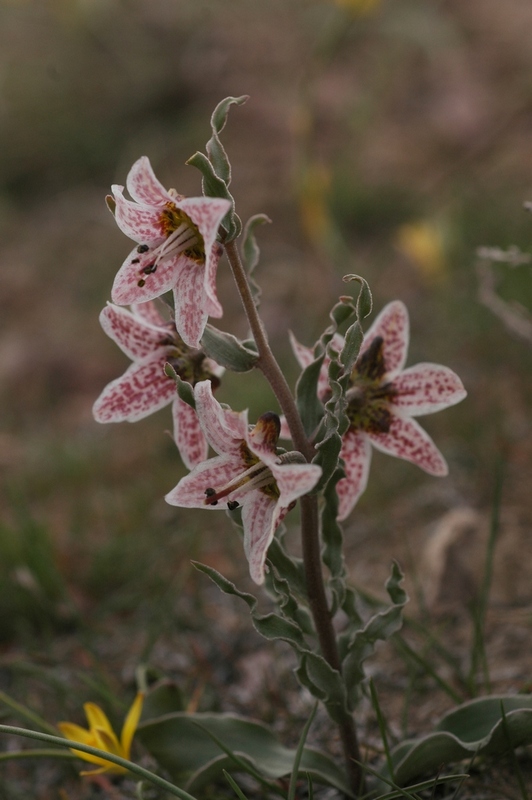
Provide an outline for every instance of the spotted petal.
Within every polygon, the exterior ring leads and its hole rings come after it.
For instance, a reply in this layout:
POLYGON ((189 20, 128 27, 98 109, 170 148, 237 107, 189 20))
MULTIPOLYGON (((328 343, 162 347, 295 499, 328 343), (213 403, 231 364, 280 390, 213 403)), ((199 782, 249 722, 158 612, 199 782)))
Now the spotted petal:
POLYGON ((156 271, 146 274, 144 268, 149 268, 155 259, 151 253, 139 254, 136 247, 127 257, 115 277, 111 293, 112 302, 122 305, 140 304, 156 298, 173 288, 181 265, 187 265, 191 261, 183 254, 176 254, 171 257, 162 259, 157 265, 156 271))
MULTIPOLYGON (((171 505, 188 508, 204 508, 217 510, 219 506, 205 505, 205 490, 210 487, 220 487, 229 483, 242 470, 240 458, 220 455, 209 459, 199 464, 187 475, 180 480, 176 487, 166 495, 165 500, 171 505)), ((227 499, 238 499, 231 494, 227 499)))
POLYGON ((194 390, 196 403, 196 409, 207 440, 213 449, 219 454, 229 454, 239 458, 239 470, 241 462, 241 442, 245 441, 248 427, 247 418, 247 412, 234 412, 230 410, 223 409, 213 395, 211 381, 202 381, 197 383, 194 390))
POLYGON ((372 443, 376 448, 386 453, 412 462, 428 473, 437 476, 444 476, 448 474, 448 468, 444 458, 430 437, 415 420, 403 415, 397 410, 392 413, 392 422, 388 433, 368 433, 372 443))
POLYGON ((367 351, 374 339, 379 335, 383 340, 383 357, 388 380, 401 371, 405 364, 409 341, 409 320, 407 308, 401 301, 393 301, 384 307, 375 320, 366 334, 360 351, 360 355, 367 351))
POLYGON ((310 492, 321 478, 322 470, 318 465, 312 464, 280 464, 270 462, 269 466, 276 480, 280 493, 279 502, 282 507, 287 507, 296 499, 310 492))
POLYGON ((116 204, 115 219, 120 229, 130 238, 139 243, 154 245, 164 240, 164 232, 161 225, 161 209, 156 207, 144 205, 127 200, 123 195, 123 187, 119 185, 113 185, 112 190, 116 204))
POLYGON ((250 573, 252 580, 259 585, 264 582, 264 565, 268 548, 273 538, 275 530, 282 514, 282 510, 278 503, 265 493, 257 490, 248 497, 242 508, 242 520, 244 531, 244 550, 249 563, 250 573))
POLYGON ((152 353, 156 349, 164 345, 168 337, 168 331, 163 327, 157 327, 144 321, 138 314, 132 313, 126 309, 109 303, 102 311, 100 315, 100 324, 107 335, 116 342, 123 352, 133 360, 140 359, 152 353))
POLYGON ((449 368, 439 365, 428 363, 421 363, 406 369, 394 379, 393 386, 397 393, 393 400, 394 405, 410 416, 419 416, 433 413, 442 409, 460 402, 467 394, 459 377, 449 368))
POLYGON ((349 430, 344 436, 340 455, 344 462, 346 477, 339 481, 336 488, 339 500, 338 519, 343 520, 349 515, 359 498, 366 488, 371 460, 371 446, 367 435, 361 431, 349 430))
POLYGON ((128 174, 126 184, 130 195, 137 203, 155 206, 161 206, 170 201, 174 200, 168 192, 155 176, 148 157, 142 156, 133 165, 128 174))
POLYGON ((212 307, 209 313, 213 316, 222 316, 222 310, 217 297, 215 288, 216 274, 219 257, 218 247, 216 245, 216 238, 220 224, 224 217, 231 207, 230 201, 222 198, 187 198, 177 203, 178 207, 186 213, 199 230, 203 238, 205 251, 205 270, 204 277, 206 294, 210 299, 213 307, 218 309, 218 313, 212 313, 212 307))
POLYGON ((164 366, 167 356, 167 348, 160 348, 151 355, 132 364, 122 376, 107 385, 93 406, 93 413, 95 420, 102 423, 127 421, 132 422, 139 420, 145 417, 169 404, 175 395, 175 384, 164 372, 164 366))
POLYGON ((185 343, 191 347, 200 348, 200 341, 205 329, 209 313, 208 308, 208 301, 204 286, 204 267, 188 258, 182 258, 175 272, 173 290, 175 310, 175 322, 177 330, 185 343))
POLYGON ((190 470, 203 461, 207 460, 208 450, 208 445, 200 425, 199 419, 195 410, 177 396, 172 406, 174 425, 174 439, 185 466, 190 470))
POLYGON ((157 327, 165 327, 168 321, 162 316, 155 302, 150 301, 146 302, 131 304, 131 310, 134 315, 141 318, 150 325, 157 327))

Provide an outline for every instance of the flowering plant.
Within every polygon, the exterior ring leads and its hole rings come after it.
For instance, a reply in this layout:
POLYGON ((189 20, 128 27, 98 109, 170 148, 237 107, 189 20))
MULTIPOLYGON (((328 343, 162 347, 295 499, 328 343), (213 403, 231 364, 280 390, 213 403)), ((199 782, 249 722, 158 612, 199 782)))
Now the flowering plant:
MULTIPOLYGON (((357 611, 355 593, 346 583, 340 523, 351 513, 367 484, 372 446, 414 463, 432 475, 446 475, 447 463, 433 442, 413 418, 457 403, 466 395, 460 379, 448 368, 427 363, 404 369, 409 337, 408 312, 400 301, 389 302, 364 335, 362 323, 373 307, 369 285, 359 276, 345 276, 360 285, 357 301, 343 295, 331 311, 331 322, 312 351, 291 338, 302 372, 293 395, 271 349, 257 309, 257 288, 251 276, 259 257, 254 228, 264 217, 251 218, 243 231, 229 190, 231 168, 220 138, 230 106, 247 98, 228 98, 215 109, 206 155, 197 152, 189 161, 202 172, 205 198, 185 198, 159 184, 146 156, 135 161, 126 181, 133 202, 124 198, 122 186, 114 186, 110 207, 121 230, 138 244, 117 273, 111 294, 113 302, 101 314, 102 328, 134 362, 123 376, 107 386, 94 405, 94 416, 101 422, 136 420, 172 402, 176 441, 188 472, 166 496, 167 503, 184 508, 226 509, 243 531, 244 550, 253 582, 265 584, 278 610, 265 616, 257 614, 255 596, 240 591, 211 567, 198 565, 225 592, 241 597, 249 606, 256 628, 268 638, 286 640, 297 652, 299 680, 326 708, 339 730, 345 755, 344 792, 353 796, 362 791, 365 781, 353 715, 365 661, 377 640, 387 638, 401 626, 401 610, 407 599, 401 587, 402 574, 396 564, 387 585, 391 606, 363 624, 357 611), (273 390, 280 408, 266 411, 250 426, 247 411, 225 408, 213 397, 223 368, 238 371, 261 370, 273 390), (246 342, 206 324, 208 318, 223 315, 215 287, 216 269, 224 251, 251 328, 252 339, 246 342), (302 561, 290 556, 275 531, 298 500, 301 507, 302 561), (172 322, 166 321, 152 301, 173 292, 172 322), (348 621, 339 639, 332 621, 340 610, 348 621), (292 440, 291 451, 278 447, 280 433, 292 440), (235 242, 242 233, 242 247, 235 242)), ((169 769, 153 734, 162 727, 152 722, 140 736, 169 769)))
MULTIPOLYGON (((467 395, 459 377, 447 367, 425 362, 405 368, 409 337, 409 315, 403 302, 389 301, 368 328, 364 321, 372 312, 372 294, 366 281, 358 275, 345 275, 344 282, 357 284, 357 297, 342 295, 330 311, 330 321, 312 350, 290 337, 302 373, 292 391, 271 349, 258 308, 258 288, 252 276, 260 255, 254 232, 266 218, 258 214, 242 226, 230 191, 231 167, 220 138, 230 107, 248 99, 230 97, 218 104, 211 119, 212 134, 204 153, 197 153, 188 161, 202 173, 203 197, 186 198, 160 184, 146 156, 137 159, 125 180, 131 200, 115 185, 107 202, 120 229, 137 244, 116 274, 109 303, 99 316, 103 330, 132 361, 124 374, 105 386, 92 409, 97 422, 137 421, 171 403, 175 442, 188 473, 165 496, 170 506, 224 511, 242 531, 244 552, 253 584, 265 587, 273 606, 267 614, 260 613, 256 595, 238 588, 209 565, 193 564, 224 592, 246 602, 256 629, 269 640, 281 640, 292 646, 297 662, 295 673, 301 685, 324 707, 339 733, 345 763, 305 745, 312 714, 296 751, 283 747, 265 726, 231 715, 187 711, 165 683, 137 696, 118 740, 104 712, 93 703, 84 704, 89 730, 73 723, 59 723, 68 748, 103 771, 118 775, 131 771, 160 784, 174 796, 194 800, 189 792, 222 775, 225 767, 246 771, 273 793, 287 796, 282 780, 290 776, 289 798, 294 798, 297 778, 304 776, 354 798, 376 789, 363 765, 354 715, 365 679, 364 664, 378 641, 387 639, 399 630, 407 597, 401 585, 404 576, 395 562, 386 585, 390 603, 364 619, 354 590, 347 582, 341 522, 350 517, 368 482, 372 447, 415 464, 434 477, 448 474, 445 458, 415 418, 439 411, 460 401, 467 395), (247 410, 224 407, 214 396, 224 370, 239 372, 259 370, 267 380, 278 403, 250 424, 247 410), (243 341, 207 323, 210 317, 221 319, 222 307, 215 292, 218 265, 230 269, 252 336, 243 341), (187 789, 182 789, 128 761, 134 732, 160 766, 187 789), (297 503, 300 509, 301 559, 285 548, 285 521, 297 503), (280 446, 279 439, 291 439, 290 450, 280 446)), ((406 781, 417 774, 416 747, 410 759, 400 747, 396 755, 406 781)), ((452 732, 451 752, 468 752, 467 735, 462 740, 452 732)), ((393 758, 389 757, 378 779, 390 784, 393 758)), ((498 725, 490 726, 477 749, 488 748, 498 725)))

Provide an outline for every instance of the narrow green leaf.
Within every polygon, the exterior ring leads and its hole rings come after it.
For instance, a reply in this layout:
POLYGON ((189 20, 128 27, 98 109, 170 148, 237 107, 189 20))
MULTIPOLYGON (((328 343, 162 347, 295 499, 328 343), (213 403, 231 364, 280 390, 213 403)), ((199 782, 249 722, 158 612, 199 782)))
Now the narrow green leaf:
POLYGON ((344 368, 346 374, 351 375, 360 351, 363 340, 363 334, 361 326, 358 320, 347 329, 345 337, 345 343, 340 356, 340 360, 344 368))
POLYGON ((316 703, 303 729, 296 752, 294 760, 294 764, 290 778, 290 781, 287 800, 294 800, 295 798, 299 769, 304 750, 304 748, 310 728, 317 712, 318 704, 316 703))
POLYGON ((195 398, 193 388, 191 384, 181 378, 177 373, 172 365, 167 362, 164 367, 164 371, 167 376, 175 381, 177 394, 182 400, 194 409, 196 408, 195 398))
POLYGON ((224 769, 222 772, 224 776, 235 793, 240 800, 248 800, 236 782, 228 772, 224 769))
POLYGON ((348 692, 348 697, 352 708, 358 699, 358 688, 364 677, 363 663, 373 652, 377 641, 389 639, 402 626, 402 610, 408 599, 400 584, 404 577, 398 565, 395 561, 392 566, 392 573, 386 584, 386 588, 393 604, 385 610, 373 616, 367 623, 364 628, 355 632, 347 649, 347 654, 343 663, 343 673, 348 692))
POLYGON ((243 233, 241 249, 242 261, 248 275, 248 280, 255 304, 257 308, 260 302, 261 292, 260 288, 253 278, 254 271, 259 261, 260 251, 255 234, 255 229, 260 225, 272 222, 265 214, 257 214, 248 219, 244 228, 243 233))
POLYGON ((247 372, 254 368, 258 359, 257 350, 253 350, 249 344, 246 346, 233 335, 229 333, 221 331, 208 323, 201 340, 201 344, 207 355, 216 361, 219 365, 236 372, 247 372))
POLYGON ((231 105, 243 105, 250 97, 245 95, 237 98, 233 97, 228 97, 221 101, 216 107, 211 117, 211 121, 212 135, 206 146, 208 156, 217 175, 229 186, 231 179, 231 167, 225 150, 220 140, 219 135, 225 126, 231 105))
POLYGON ((301 372, 296 385, 296 403, 307 437, 313 438, 324 413, 324 409, 322 404, 318 397, 318 382, 325 354, 322 354, 301 372))
POLYGON ((365 318, 371 313, 373 306, 372 294, 368 282, 361 276, 354 274, 349 274, 343 277, 344 282, 357 281, 361 286, 356 303, 357 318, 360 320, 365 318))
POLYGON ((240 235, 242 228, 242 224, 240 219, 234 210, 234 199, 229 191, 225 182, 216 173, 212 164, 206 156, 202 152, 197 152, 187 160, 187 164, 195 167, 201 172, 202 176, 203 191, 206 196, 211 197, 219 197, 227 199, 231 202, 231 208, 222 221, 222 226, 226 232, 225 240, 227 241, 236 238, 240 235))
POLYGON ((252 613, 257 605, 257 599, 251 594, 239 591, 233 583, 227 579, 216 570, 209 566, 196 561, 191 561, 191 564, 199 571, 207 575, 224 593, 238 597, 246 602, 252 613))

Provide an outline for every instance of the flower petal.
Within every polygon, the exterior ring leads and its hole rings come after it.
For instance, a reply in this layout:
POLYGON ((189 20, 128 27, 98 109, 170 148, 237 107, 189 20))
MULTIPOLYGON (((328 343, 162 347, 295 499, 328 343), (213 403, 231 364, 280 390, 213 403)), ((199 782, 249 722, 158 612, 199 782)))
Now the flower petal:
POLYGON ((200 348, 200 341, 206 326, 208 317, 207 298, 204 287, 204 267, 188 258, 183 258, 176 273, 174 288, 175 322, 177 330, 185 343, 193 348, 200 348))
POLYGON ((133 165, 128 174, 126 183, 129 193, 133 199, 139 203, 154 206, 161 206, 173 199, 168 192, 155 176, 148 157, 142 155, 133 165))
POLYGON ((95 734, 96 728, 104 730, 116 737, 112 729, 112 727, 106 714, 97 704, 90 702, 86 702, 83 706, 91 731, 95 734))
MULTIPOLYGON (((180 480, 176 487, 166 495, 165 501, 171 505, 188 508, 225 509, 225 504, 213 506, 205 504, 205 490, 210 487, 217 488, 225 485, 242 471, 240 460, 227 456, 217 456, 199 464, 187 475, 180 480)), ((227 497, 228 501, 233 498, 233 493, 227 497)))
POLYGON ((372 443, 376 448, 386 453, 412 462, 428 473, 437 476, 444 476, 448 474, 448 468, 444 458, 430 437, 415 420, 401 414, 397 411, 393 411, 390 429, 388 433, 368 433, 372 443))
POLYGON ((100 315, 100 324, 107 335, 116 342, 123 352, 134 360, 140 359, 149 355, 156 349, 164 345, 168 337, 168 330, 162 327, 156 327, 147 323, 139 316, 132 313, 126 309, 109 303, 102 311, 100 315))
POLYGON ((214 308, 218 307, 219 313, 214 313, 212 309, 209 312, 211 316, 220 317, 223 313, 217 297, 215 287, 216 273, 221 250, 216 243, 216 239, 219 227, 224 217, 231 207, 230 201, 222 198, 215 198, 203 197, 201 198, 187 198, 177 204, 180 209, 184 211, 198 228, 204 240, 205 256, 205 270, 204 277, 206 294, 210 299, 214 308))
POLYGON ((268 548, 273 538, 276 526, 275 522, 279 523, 281 510, 279 505, 279 514, 274 514, 279 504, 269 496, 257 489, 248 495, 242 509, 242 520, 244 532, 244 550, 249 563, 250 573, 252 580, 259 585, 264 582, 264 565, 268 548))
POLYGON ((385 306, 374 321, 366 334, 360 352, 360 356, 368 349, 374 339, 379 335, 383 340, 383 355, 388 381, 395 374, 401 371, 405 363, 409 344, 409 320, 407 308, 401 301, 393 301, 385 306))
POLYGON ((93 415, 96 421, 103 423, 128 421, 135 422, 168 405, 175 396, 175 383, 163 372, 167 354, 167 348, 160 348, 151 355, 145 359, 133 363, 124 374, 107 385, 93 406, 93 415))
POLYGON ((203 461, 207 460, 208 450, 208 444, 201 428, 198 416, 194 409, 178 397, 174 399, 172 408, 174 424, 174 439, 185 466, 190 470, 203 461))
POLYGON ((366 488, 371 460, 371 443, 364 432, 349 430, 344 436, 340 455, 344 462, 346 477, 341 479, 336 486, 339 501, 338 520, 342 521, 349 515, 359 498, 366 488))
POLYGON ((140 719, 144 700, 144 692, 138 692, 125 719, 121 734, 121 744, 123 753, 125 758, 129 760, 132 741, 140 719))
POLYGON ((203 238, 206 251, 211 248, 216 239, 219 227, 221 222, 231 207, 230 201, 222 198, 204 197, 192 197, 181 200, 177 203, 178 207, 187 214, 199 230, 203 238))
POLYGON ((96 746, 95 741, 95 737, 92 731, 85 729, 75 723, 65 722, 67 721, 58 723, 58 727, 65 738, 91 746, 96 746))
POLYGON ((295 500, 311 491, 320 479, 322 474, 322 469, 318 465, 312 464, 269 464, 271 470, 276 480, 280 493, 279 502, 281 506, 287 507, 295 500))
POLYGON ((310 365, 314 359, 314 355, 313 350, 299 343, 290 329, 288 332, 291 346, 295 356, 299 364, 303 369, 310 365))
POLYGON ((420 363, 405 370, 393 380, 393 387, 398 393, 393 400, 393 405, 401 409, 410 416, 419 416, 432 413, 453 405, 461 401, 467 394, 459 377, 450 369, 440 365, 428 363, 420 363))
POLYGON ((161 327, 165 328, 167 323, 169 320, 165 319, 158 309, 157 304, 152 301, 137 303, 132 304, 131 309, 132 313, 137 317, 139 317, 145 322, 155 327, 161 327))
POLYGON ((237 459, 241 459, 241 444, 246 438, 248 426, 247 417, 247 411, 237 413, 227 409, 223 409, 213 395, 211 382, 207 380, 198 382, 194 389, 196 404, 196 408, 202 428, 211 447, 220 455, 225 454, 234 455, 237 459))
POLYGON ((156 207, 143 205, 127 200, 123 195, 123 186, 113 185, 112 190, 116 204, 115 219, 119 227, 125 235, 137 242, 153 245, 162 241, 165 237, 161 222, 161 210, 156 207))
POLYGON ((158 264, 155 272, 146 274, 143 269, 153 263, 154 257, 151 253, 139 254, 135 248, 125 260, 115 277, 111 293, 111 297, 114 303, 121 305, 129 305, 143 303, 156 298, 173 288, 181 264, 191 261, 185 256, 179 253, 169 258, 163 258, 158 264))

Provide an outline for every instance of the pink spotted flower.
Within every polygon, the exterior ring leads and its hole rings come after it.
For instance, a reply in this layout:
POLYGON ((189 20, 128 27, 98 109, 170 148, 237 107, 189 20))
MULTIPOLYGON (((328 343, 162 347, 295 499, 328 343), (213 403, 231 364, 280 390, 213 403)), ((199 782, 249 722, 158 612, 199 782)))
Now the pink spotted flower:
MULTIPOLYGON (((446 461, 430 437, 413 418, 435 412, 459 402, 467 395, 462 382, 452 370, 437 364, 423 363, 404 369, 409 341, 409 319, 407 309, 401 301, 395 301, 388 304, 380 313, 366 334, 355 366, 353 370, 347 395, 347 413, 350 425, 343 438, 340 456, 344 461, 346 477, 338 481, 339 512, 338 517, 341 521, 347 517, 366 488, 373 446, 381 451, 416 464, 429 474, 443 477, 448 471, 446 461)), ((302 367, 308 366, 314 359, 313 351, 303 346, 292 337, 293 350, 302 367)), ((329 363, 326 357, 318 383, 318 394, 324 403, 331 396, 327 377, 329 363)), ((340 350, 343 344, 343 337, 337 336, 333 341, 334 348, 340 350)))
POLYGON ((177 332, 173 322, 165 322, 153 302, 133 305, 131 311, 109 303, 100 314, 100 321, 104 330, 133 362, 123 375, 107 385, 95 403, 93 409, 94 418, 101 423, 129 421, 135 422, 172 403, 175 441, 184 463, 190 469, 207 457, 208 446, 195 411, 177 395, 175 383, 164 371, 166 363, 170 363, 179 376, 193 385, 208 378, 217 387, 223 369, 202 352, 186 345, 177 332))
POLYGON ((222 317, 222 311, 216 292, 216 274, 221 248, 216 239, 220 223, 231 206, 227 199, 206 197, 186 198, 171 190, 166 190, 154 175, 149 159, 145 155, 134 163, 127 177, 127 189, 134 202, 123 197, 124 186, 112 185, 116 221, 121 230, 138 244, 125 261, 116 276, 112 289, 112 301, 120 305, 127 305, 149 301, 171 290, 174 296, 176 327, 184 342, 191 347, 198 348, 208 317, 222 317))
POLYGON ((248 427, 247 411, 238 413, 222 408, 213 396, 210 381, 200 381, 195 387, 196 410, 207 440, 218 455, 196 466, 165 498, 169 504, 182 507, 217 509, 242 507, 242 519, 244 534, 244 549, 249 562, 251 578, 259 585, 264 581, 264 567, 267 551, 277 527, 298 498, 310 492, 321 476, 321 467, 306 463, 294 463, 290 454, 278 455, 276 448, 280 426, 279 418, 273 413, 263 414, 253 428, 248 427))

